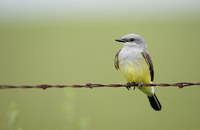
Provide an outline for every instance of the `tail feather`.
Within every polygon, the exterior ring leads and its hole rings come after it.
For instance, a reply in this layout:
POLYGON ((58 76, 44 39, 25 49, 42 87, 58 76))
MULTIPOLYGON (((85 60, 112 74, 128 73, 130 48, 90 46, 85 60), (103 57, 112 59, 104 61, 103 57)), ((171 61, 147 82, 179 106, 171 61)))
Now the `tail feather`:
POLYGON ((162 107, 158 99, 155 94, 152 96, 147 96, 149 100, 151 106, 154 110, 159 111, 160 111, 162 107))

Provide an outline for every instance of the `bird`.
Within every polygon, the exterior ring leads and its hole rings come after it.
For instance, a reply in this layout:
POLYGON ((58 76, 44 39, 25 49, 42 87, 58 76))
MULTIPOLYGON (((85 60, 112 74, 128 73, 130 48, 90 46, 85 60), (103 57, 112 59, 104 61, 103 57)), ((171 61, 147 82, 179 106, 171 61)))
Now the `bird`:
POLYGON ((115 56, 114 65, 116 69, 120 71, 127 82, 125 86, 129 90, 131 87, 131 83, 135 83, 139 86, 136 86, 137 88, 147 95, 149 101, 152 108, 157 111, 160 111, 162 107, 155 93, 154 88, 155 87, 146 87, 142 85, 144 84, 148 84, 153 82, 154 78, 154 69, 151 57, 148 51, 147 50, 147 46, 145 41, 140 35, 136 34, 129 34, 117 39, 114 40, 123 44, 123 48, 120 50, 118 50, 115 56))

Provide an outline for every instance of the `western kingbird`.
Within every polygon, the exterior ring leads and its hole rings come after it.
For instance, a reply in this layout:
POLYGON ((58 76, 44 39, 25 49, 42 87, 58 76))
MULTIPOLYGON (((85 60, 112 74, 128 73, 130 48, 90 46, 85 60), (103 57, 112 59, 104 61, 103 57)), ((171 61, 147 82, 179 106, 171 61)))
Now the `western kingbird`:
POLYGON ((115 58, 115 68, 121 72, 127 82, 126 86, 128 90, 129 88, 130 90, 130 83, 134 83, 132 82, 138 83, 138 84, 137 88, 147 95, 148 98, 151 105, 154 110, 160 111, 162 106, 161 105, 158 99, 155 94, 154 89, 154 87, 146 87, 141 85, 144 83, 151 83, 154 79, 154 71, 152 61, 150 55, 147 50, 146 51, 147 46, 144 39, 140 36, 136 34, 129 34, 120 38, 115 40, 115 41, 123 43, 123 47, 121 50, 117 51, 115 58))

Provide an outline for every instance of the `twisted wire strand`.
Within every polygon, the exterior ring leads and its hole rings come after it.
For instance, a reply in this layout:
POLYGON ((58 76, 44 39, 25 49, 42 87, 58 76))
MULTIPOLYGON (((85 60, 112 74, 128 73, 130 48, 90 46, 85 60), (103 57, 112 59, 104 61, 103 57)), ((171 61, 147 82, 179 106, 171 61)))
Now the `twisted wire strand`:
MULTIPOLYGON (((43 85, 33 85, 35 86, 29 85, 16 86, 14 85, 0 85, 0 89, 17 88, 40 88, 44 89, 51 88, 64 88, 68 87, 77 88, 89 88, 106 87, 114 87, 118 88, 120 87, 124 87, 127 85, 125 84, 96 84, 88 83, 84 85, 56 85, 41 84, 43 85)), ((142 86, 146 86, 148 87, 153 86, 168 87, 170 86, 177 87, 181 88, 189 86, 200 85, 200 82, 195 83, 187 82, 181 82, 177 83, 171 83, 173 84, 167 83, 162 83, 154 84, 156 83, 148 84, 142 84, 142 86)), ((133 82, 129 85, 134 87, 139 85, 138 84, 133 82)))

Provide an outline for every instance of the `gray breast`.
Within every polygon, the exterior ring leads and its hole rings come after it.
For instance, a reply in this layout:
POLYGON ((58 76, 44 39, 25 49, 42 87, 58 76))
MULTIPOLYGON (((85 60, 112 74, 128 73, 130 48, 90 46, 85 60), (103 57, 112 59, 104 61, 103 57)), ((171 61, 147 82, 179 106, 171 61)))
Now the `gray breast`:
POLYGON ((119 62, 121 65, 124 64, 138 64, 138 60, 139 62, 142 58, 143 60, 143 57, 141 53, 143 51, 140 49, 128 49, 128 50, 123 48, 120 53, 119 56, 119 62))

